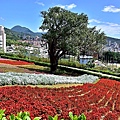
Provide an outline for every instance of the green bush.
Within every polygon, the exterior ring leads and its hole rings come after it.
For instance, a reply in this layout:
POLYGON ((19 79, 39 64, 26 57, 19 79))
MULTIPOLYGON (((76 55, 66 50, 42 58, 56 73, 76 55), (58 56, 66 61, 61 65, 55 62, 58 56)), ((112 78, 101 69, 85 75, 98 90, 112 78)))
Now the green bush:
POLYGON ((70 61, 62 59, 63 60, 59 60, 58 64, 59 62, 59 65, 69 66, 71 67, 82 68, 86 68, 86 65, 82 64, 81 64, 77 61, 70 61))
MULTIPOLYGON (((20 111, 22 112, 17 113, 17 115, 11 114, 9 117, 10 120, 31 120, 30 113, 28 112, 24 112, 20 111)), ((75 115, 74 116, 72 112, 69 112, 69 116, 70 120, 86 120, 86 116, 84 114, 78 115, 80 116, 75 115)), ((6 111, 1 109, 0 110, 0 120, 7 120, 7 119, 4 112, 6 111)), ((56 114, 54 117, 50 116, 48 116, 48 120, 58 120, 58 116, 56 114)), ((40 120, 43 118, 39 117, 36 117, 32 120, 40 120)), ((65 119, 60 119, 63 120, 65 119)))
POLYGON ((87 64, 86 64, 88 68, 94 68, 95 67, 94 60, 89 61, 87 64))

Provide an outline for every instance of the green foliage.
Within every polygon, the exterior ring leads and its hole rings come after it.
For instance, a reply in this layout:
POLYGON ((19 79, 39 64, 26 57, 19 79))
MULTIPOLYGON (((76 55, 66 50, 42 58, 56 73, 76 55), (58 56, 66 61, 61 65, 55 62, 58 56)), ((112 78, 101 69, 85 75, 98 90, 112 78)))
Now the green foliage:
MULTIPOLYGON (((70 120, 86 120, 86 116, 84 114, 78 115, 80 116, 75 115, 74 116, 72 112, 69 112, 69 116, 70 120)), ((58 120, 58 116, 56 114, 54 117, 50 116, 47 118, 50 120, 58 120)), ((65 119, 60 119, 63 120, 65 119)))
MULTIPOLYGON (((13 114, 12 113, 9 117, 10 120, 31 120, 29 112, 22 112, 22 111, 18 113, 17 114, 16 116, 13 114)), ((7 119, 4 112, 6 111, 1 109, 0 110, 0 120, 7 120, 7 119)), ((40 120, 42 118, 40 117, 35 117, 34 120, 40 120)))
POLYGON ((62 59, 63 60, 59 60, 59 65, 62 65, 71 67, 82 68, 86 68, 86 65, 82 64, 81 64, 77 61, 74 60, 73 62, 73 60, 71 61, 66 60, 62 59))
POLYGON ((10 120, 32 120, 30 118, 30 114, 27 112, 22 112, 22 111, 16 114, 18 115, 16 116, 13 114, 12 114, 9 116, 10 120))
POLYGON ((84 114, 78 115, 80 116, 75 115, 74 116, 72 112, 69 112, 69 116, 71 120, 86 120, 86 116, 84 114))
POLYGON ((4 114, 5 110, 0 109, 0 120, 7 120, 5 116, 5 112, 4 114))
POLYGON ((117 70, 118 73, 120 73, 120 66, 117 70))
POLYGON ((58 116, 56 114, 54 117, 50 116, 47 118, 50 120, 58 120, 58 116))
MULTIPOLYGON (((10 120, 31 120, 30 113, 28 112, 24 112, 20 111, 22 112, 17 113, 17 115, 11 114, 9 117, 10 120)), ((84 114, 78 115, 80 116, 75 115, 74 116, 72 112, 69 112, 69 116, 71 120, 86 120, 86 116, 84 114)), ((7 120, 7 119, 4 112, 6 111, 1 109, 0 110, 0 120, 7 120)), ((53 116, 55 117, 49 116, 48 115, 48 120, 58 120, 58 115, 53 116)), ((32 120, 41 120, 41 117, 36 117, 32 120)), ((65 119, 60 119, 63 120, 65 119)))
POLYGON ((103 31, 102 33, 100 30, 96 30, 96 27, 92 27, 94 28, 87 28, 82 30, 82 35, 81 33, 78 37, 78 45, 79 51, 81 55, 87 55, 85 54, 93 55, 94 52, 99 53, 102 49, 103 44, 107 43, 106 42, 106 37, 103 31))
POLYGON ((115 52, 107 51, 108 52, 104 52, 103 55, 103 60, 107 62, 118 62, 119 64, 120 60, 120 53, 119 52, 115 52))
POLYGON ((9 46, 13 45, 17 45, 20 46, 18 45, 25 46, 30 46, 30 43, 24 42, 24 43, 14 39, 7 39, 6 41, 6 45, 9 46))
POLYGON ((5 28, 6 38, 8 39, 15 40, 19 40, 20 38, 17 32, 14 32, 7 28, 5 28))
POLYGON ((94 68, 95 67, 94 60, 90 60, 92 61, 90 61, 85 65, 89 68, 94 68))

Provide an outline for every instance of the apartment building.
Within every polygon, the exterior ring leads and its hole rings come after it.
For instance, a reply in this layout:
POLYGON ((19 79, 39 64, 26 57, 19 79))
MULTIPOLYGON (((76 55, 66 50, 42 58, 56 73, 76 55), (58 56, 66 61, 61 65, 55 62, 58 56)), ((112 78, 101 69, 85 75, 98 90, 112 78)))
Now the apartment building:
POLYGON ((0 50, 3 50, 6 54, 6 36, 4 28, 1 24, 0 27, 0 50))

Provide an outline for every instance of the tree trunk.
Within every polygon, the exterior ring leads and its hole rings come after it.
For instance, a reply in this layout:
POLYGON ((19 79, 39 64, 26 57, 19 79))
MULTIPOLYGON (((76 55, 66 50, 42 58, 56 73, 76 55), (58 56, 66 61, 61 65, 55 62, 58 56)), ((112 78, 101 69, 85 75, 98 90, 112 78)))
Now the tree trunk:
POLYGON ((52 55, 51 57, 50 55, 50 62, 51 64, 50 69, 50 73, 53 74, 54 74, 57 69, 58 64, 58 60, 57 57, 52 55))

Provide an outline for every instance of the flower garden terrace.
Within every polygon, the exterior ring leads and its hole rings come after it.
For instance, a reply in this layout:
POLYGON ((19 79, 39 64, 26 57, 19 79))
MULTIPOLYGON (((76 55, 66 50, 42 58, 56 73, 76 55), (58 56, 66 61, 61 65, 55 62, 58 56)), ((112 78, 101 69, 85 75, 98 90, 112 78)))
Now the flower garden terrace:
POLYGON ((0 108, 2 109, 6 109, 6 115, 10 115, 11 113, 16 114, 17 112, 24 111, 29 111, 33 119, 36 116, 42 117, 42 119, 46 119, 47 120, 49 114, 53 116, 57 114, 59 115, 59 118, 65 118, 65 120, 69 119, 68 118, 68 114, 71 110, 74 114, 78 115, 82 113, 86 114, 87 120, 118 120, 120 116, 120 90, 119 92, 120 87, 120 83, 114 80, 112 82, 112 80, 101 78, 98 82, 94 84, 90 83, 87 83, 82 86, 75 86, 64 88, 65 87, 59 88, 54 88, 52 89, 48 88, 44 88, 25 86, 10 86, 0 87, 0 108))
POLYGON ((95 76, 83 75, 82 78, 78 77, 73 77, 62 76, 62 78, 59 76, 51 76, 44 74, 45 75, 35 74, 22 73, 6 72, 8 73, 3 73, 0 75, 1 77, 0 84, 1 82, 0 93, 0 109, 6 109, 5 113, 8 117, 11 113, 15 114, 18 112, 22 111, 26 111, 30 112, 31 117, 33 118, 37 116, 43 118, 41 119, 47 120, 48 116, 49 115, 53 116, 57 114, 58 114, 59 118, 64 118, 65 120, 69 119, 68 114, 70 111, 77 115, 78 115, 82 113, 86 114, 87 120, 119 120, 120 116, 120 94, 119 96, 120 83, 117 81, 103 78, 99 79, 95 76), (66 84, 70 84, 72 82, 71 81, 76 83, 78 82, 84 84, 81 86, 82 85, 68 87, 54 88, 53 89, 36 87, 38 81, 40 85, 40 79, 41 78, 45 79, 42 79, 42 84, 52 84, 56 84, 61 82, 61 78, 63 83, 66 79, 66 84), (34 85, 34 87, 28 86, 30 84, 35 84, 34 85), (10 84, 10 86, 2 86, 8 84, 6 85, 10 84), (99 81, 93 84, 96 80, 98 80, 99 81), (21 82, 24 86, 19 85, 21 82), (34 80, 33 83, 29 82, 33 80, 34 80), (84 78, 82 81, 80 79, 84 78), (16 84, 13 86, 11 85, 16 84), (40 75, 40 77, 37 77, 40 75), (44 77, 47 76, 46 78, 44 77))

